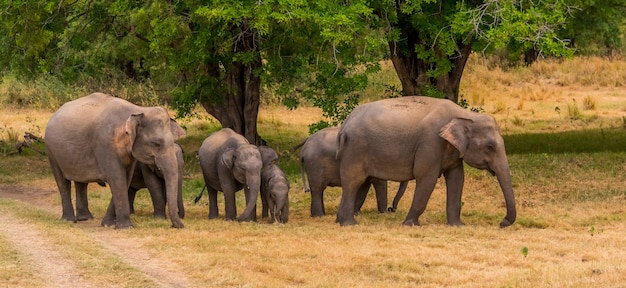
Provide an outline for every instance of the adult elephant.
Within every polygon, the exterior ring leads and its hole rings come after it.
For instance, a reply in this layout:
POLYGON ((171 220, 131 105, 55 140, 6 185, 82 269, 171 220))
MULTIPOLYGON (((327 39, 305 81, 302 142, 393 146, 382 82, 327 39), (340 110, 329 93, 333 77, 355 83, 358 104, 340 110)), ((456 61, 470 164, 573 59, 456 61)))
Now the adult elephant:
MULTIPOLYGON (((47 153, 53 174, 61 195, 63 211, 62 219, 74 221, 93 218, 87 204, 87 184, 91 182, 107 182, 111 188, 112 198, 106 213, 101 222, 103 226, 114 226, 119 229, 132 227, 128 196, 128 189, 137 161, 156 167, 164 176, 167 199, 168 203, 177 203, 177 188, 179 175, 174 141, 185 134, 184 130, 174 121, 170 119, 168 112, 162 107, 140 107, 122 99, 101 93, 95 93, 64 104, 64 105, 51 116, 46 128, 45 136, 47 153), (71 196, 71 180, 75 183, 76 190, 77 214, 74 214, 71 196)), ((168 205, 172 226, 176 228, 183 228, 177 205, 168 205)))
MULTIPOLYGON (((165 190, 166 184, 163 173, 157 167, 139 162, 136 165, 130 185, 128 189, 128 194, 130 213, 134 215, 134 203, 137 191, 144 188, 147 188, 152 200, 154 210, 153 214, 155 218, 166 219, 166 199, 165 190)), ((180 146, 177 143, 174 148, 175 152, 178 172, 177 187, 177 198, 178 214, 180 218, 184 218, 185 212, 182 194, 182 180, 184 161, 183 152, 180 146)))
MULTIPOLYGON (((311 203, 310 207, 311 217, 321 217, 325 215, 325 207, 323 197, 324 191, 326 187, 337 187, 341 186, 339 163, 336 159, 337 151, 337 138, 339 127, 329 127, 316 132, 307 139, 302 147, 300 157, 301 175, 305 192, 311 192, 311 203)), ((375 190, 378 210, 381 214, 387 211, 395 211, 395 209, 387 208, 387 191, 388 193, 387 181, 369 177, 359 188, 354 213, 358 213, 364 202, 369 189, 373 185, 375 190)), ((398 195, 403 195, 403 191, 398 195)))
POLYGON ((198 152, 199 160, 209 197, 209 220, 218 217, 217 191, 223 191, 225 202, 225 219, 230 220, 235 220, 237 215, 235 197, 235 193, 241 189, 245 190, 246 207, 244 211, 239 217, 238 221, 256 221, 256 205, 261 183, 261 171, 265 158, 258 147, 248 142, 246 138, 226 127, 208 136, 203 142, 198 152))
POLYGON ((449 225, 463 225, 460 219, 462 190, 464 182, 464 174, 463 161, 475 168, 487 170, 498 179, 506 203, 507 213, 499 226, 504 227, 513 224, 516 218, 516 210, 510 172, 503 141, 496 121, 490 116, 469 111, 448 100, 416 96, 381 100, 361 105, 354 109, 339 129, 337 158, 340 163, 342 188, 343 192, 336 220, 342 225, 355 225, 354 208, 357 192, 369 177, 399 181, 416 180, 416 187, 412 204, 403 225, 419 225, 418 218, 423 212, 440 175, 445 177, 447 189, 447 221, 449 225))

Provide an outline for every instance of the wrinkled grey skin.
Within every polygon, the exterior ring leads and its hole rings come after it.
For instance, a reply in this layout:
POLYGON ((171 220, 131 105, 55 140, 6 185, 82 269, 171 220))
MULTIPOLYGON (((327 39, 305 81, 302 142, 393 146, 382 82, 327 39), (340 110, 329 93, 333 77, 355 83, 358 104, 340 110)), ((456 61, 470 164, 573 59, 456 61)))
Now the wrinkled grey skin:
POLYGON ((209 196, 209 220, 218 217, 217 191, 223 191, 225 200, 225 220, 235 220, 237 215, 235 197, 235 192, 245 189, 246 207, 244 211, 239 217, 238 221, 256 221, 256 203, 261 184, 261 170, 264 164, 258 147, 248 142, 246 138, 226 127, 206 138, 198 151, 200 164, 209 196))
MULTIPOLYGON (((51 117, 46 128, 45 136, 47 153, 53 174, 61 195, 63 211, 62 218, 70 221, 85 220, 94 218, 88 208, 87 195, 87 184, 91 182, 107 182, 111 188, 112 198, 106 213, 101 222, 103 226, 114 226, 119 229, 132 227, 128 197, 128 189, 137 161, 156 167, 161 170, 165 180, 165 194, 169 203, 177 203, 177 188, 179 176, 174 141, 185 134, 184 130, 170 118, 166 110, 161 107, 141 107, 124 100, 101 93, 95 93, 64 104, 51 117), (77 208, 76 215, 72 206, 71 191, 71 181, 75 183, 77 208)), ((177 205, 168 205, 172 226, 176 228, 183 228, 177 205)))
MULTIPOLYGON (((166 217, 166 213, 165 180, 161 171, 156 168, 155 166, 142 163, 137 163, 135 169, 128 191, 129 205, 131 214, 134 214, 134 201, 138 190, 145 188, 147 188, 150 194, 154 210, 154 217, 165 219, 166 217)), ((182 179, 184 162, 183 151, 177 143, 175 146, 178 172, 177 197, 178 212, 180 219, 184 218, 185 213, 182 195, 182 179)))
MULTIPOLYGON (((338 127, 328 127, 317 132, 310 136, 303 145, 300 155, 300 162, 302 178, 305 192, 311 192, 311 217, 321 217, 325 215, 325 208, 323 198, 323 194, 326 187, 337 187, 341 186, 339 164, 336 160, 338 127)), ((387 204, 387 181, 373 178, 368 178, 358 191, 354 213, 358 213, 364 202, 371 185, 373 185, 376 193, 378 211, 381 213, 388 211, 387 204)))
POLYGON ((387 99, 360 105, 350 114, 341 127, 338 136, 338 149, 337 158, 340 164, 343 191, 336 221, 342 225, 356 225, 353 211, 359 187, 370 177, 399 181, 416 180, 416 187, 411 207, 403 224, 408 225, 419 225, 418 219, 425 209, 437 181, 441 175, 445 176, 447 191, 447 221, 449 225, 463 225, 460 219, 462 190, 464 182, 464 173, 463 162, 475 168, 487 170, 498 179, 506 203, 507 213, 499 226, 506 227, 514 223, 516 216, 516 210, 510 172, 503 139, 500 134, 498 125, 491 116, 472 112, 464 109, 449 100, 415 96, 387 99))
POLYGON ((271 163, 264 166, 261 175, 261 188, 262 210, 262 217, 268 217, 268 211, 273 221, 280 223, 287 223, 289 212, 289 201, 288 194, 290 186, 287 178, 284 172, 274 163, 271 163))

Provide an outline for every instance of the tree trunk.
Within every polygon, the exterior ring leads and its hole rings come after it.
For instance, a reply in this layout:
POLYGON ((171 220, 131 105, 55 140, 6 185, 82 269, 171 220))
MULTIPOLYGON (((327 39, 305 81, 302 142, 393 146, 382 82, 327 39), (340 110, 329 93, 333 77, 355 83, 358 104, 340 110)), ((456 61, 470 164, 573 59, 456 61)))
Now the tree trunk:
POLYGON ((243 135, 250 143, 257 145, 264 145, 265 141, 259 136, 257 129, 257 121, 260 102, 260 96, 261 80, 259 76, 254 73, 262 67, 261 55, 257 50, 258 44, 253 30, 247 27, 247 22, 243 21, 239 35, 232 50, 236 52, 252 52, 256 54, 255 60, 244 64, 242 61, 237 61, 224 65, 222 78, 220 77, 219 68, 215 65, 211 66, 207 72, 215 78, 220 80, 220 86, 224 87, 224 92, 218 102, 212 101, 202 101, 201 104, 206 111, 217 119, 221 124, 223 128, 230 128, 239 134, 243 135))
POLYGON ((401 49, 396 42, 389 42, 391 58, 394 67, 402 85, 402 93, 404 96, 417 95, 423 95, 426 87, 431 85, 444 94, 446 98, 456 102, 458 101, 460 83, 463 71, 472 50, 470 44, 466 44, 458 43, 459 52, 452 57, 447 58, 453 65, 452 70, 436 78, 432 78, 427 76, 428 67, 435 64, 425 62, 419 58, 412 48, 418 42, 409 40, 408 45, 412 49, 401 49))

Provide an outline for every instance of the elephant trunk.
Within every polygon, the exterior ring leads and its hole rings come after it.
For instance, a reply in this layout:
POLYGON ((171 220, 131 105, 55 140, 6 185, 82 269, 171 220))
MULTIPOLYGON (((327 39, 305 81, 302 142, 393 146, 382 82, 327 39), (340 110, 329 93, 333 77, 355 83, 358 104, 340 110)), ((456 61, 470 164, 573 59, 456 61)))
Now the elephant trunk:
POLYGON ((156 165, 162 172, 165 182, 165 189, 168 209, 173 228, 183 228, 184 226, 180 218, 178 204, 179 199, 178 196, 181 186, 179 182, 182 175, 180 175, 176 159, 175 152, 173 151, 156 158, 156 165))
POLYGON ((497 178, 504 195, 506 205, 507 213, 504 219, 501 221, 500 226, 502 228, 512 225, 516 219, 516 207, 514 194, 512 185, 512 181, 511 177, 510 170, 506 156, 503 156, 503 160, 497 166, 492 168, 497 178))
POLYGON ((182 177, 183 175, 184 161, 182 149, 176 143, 176 155, 178 172, 177 183, 177 198, 178 214, 181 219, 185 217, 185 211, 183 201, 182 190, 183 192, 183 184, 182 177))
POLYGON ((275 221, 281 223, 286 223, 288 222, 289 208, 289 204, 287 195, 280 195, 275 198, 274 215, 271 216, 273 216, 275 221))
POLYGON ((243 213, 239 216, 238 220, 246 222, 256 221, 256 205, 258 194, 259 196, 261 182, 260 171, 253 175, 248 175, 253 173, 249 173, 246 176, 246 186, 244 190, 246 194, 246 207, 243 213))

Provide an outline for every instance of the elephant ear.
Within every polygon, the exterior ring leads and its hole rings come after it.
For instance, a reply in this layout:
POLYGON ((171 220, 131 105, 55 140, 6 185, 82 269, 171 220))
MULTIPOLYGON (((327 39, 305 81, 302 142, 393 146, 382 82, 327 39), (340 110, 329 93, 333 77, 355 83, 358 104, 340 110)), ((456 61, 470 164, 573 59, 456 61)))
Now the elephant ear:
POLYGON ((175 141, 182 137, 186 135, 186 133, 182 127, 173 119, 170 118, 170 129, 174 137, 174 141, 175 141))
POLYGON ((467 149, 469 142, 469 125, 474 122, 470 119, 462 118, 455 118, 448 123, 443 127, 439 130, 439 136, 444 139, 452 145, 458 150, 460 154, 460 158, 463 158, 467 149))
POLYGON ((232 170, 233 165, 234 161, 234 149, 228 149, 222 154, 221 159, 221 161, 227 168, 232 170))
POLYGON ((131 114, 125 123, 125 133, 130 136, 131 139, 130 144, 134 143, 137 133, 137 128, 140 124, 144 117, 144 113, 138 113, 136 114, 131 114))

